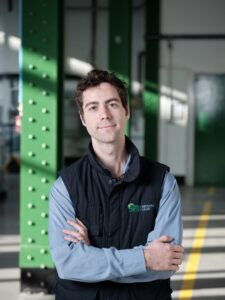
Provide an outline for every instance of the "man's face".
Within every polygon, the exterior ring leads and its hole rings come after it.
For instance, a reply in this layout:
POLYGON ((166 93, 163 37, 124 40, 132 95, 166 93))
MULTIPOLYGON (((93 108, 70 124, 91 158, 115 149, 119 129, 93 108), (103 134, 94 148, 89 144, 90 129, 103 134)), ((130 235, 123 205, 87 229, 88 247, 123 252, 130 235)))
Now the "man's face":
POLYGON ((126 126, 126 121, 130 118, 129 109, 127 113, 123 106, 118 93, 115 87, 108 83, 102 83, 98 86, 89 88, 83 92, 83 116, 80 116, 83 124, 86 128, 91 137, 94 142, 107 143, 112 143, 118 141, 124 137, 124 133, 126 126))

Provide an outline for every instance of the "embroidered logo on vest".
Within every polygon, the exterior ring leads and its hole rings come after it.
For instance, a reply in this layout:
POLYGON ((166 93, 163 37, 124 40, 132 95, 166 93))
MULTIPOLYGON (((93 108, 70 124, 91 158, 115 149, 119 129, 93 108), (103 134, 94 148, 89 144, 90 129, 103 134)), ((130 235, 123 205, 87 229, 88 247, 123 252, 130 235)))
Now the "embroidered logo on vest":
POLYGON ((140 205, 136 205, 132 203, 129 203, 128 205, 128 209, 129 213, 138 212, 149 211, 155 206, 152 204, 140 205))

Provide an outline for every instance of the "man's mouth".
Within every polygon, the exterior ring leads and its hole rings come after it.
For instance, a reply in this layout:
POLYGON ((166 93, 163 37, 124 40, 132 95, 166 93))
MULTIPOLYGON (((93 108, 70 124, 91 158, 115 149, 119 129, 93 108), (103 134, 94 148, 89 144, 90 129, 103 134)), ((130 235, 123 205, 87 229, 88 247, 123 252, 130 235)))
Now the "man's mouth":
POLYGON ((108 124, 104 125, 98 126, 99 129, 104 129, 111 128, 117 126, 114 124, 108 124))

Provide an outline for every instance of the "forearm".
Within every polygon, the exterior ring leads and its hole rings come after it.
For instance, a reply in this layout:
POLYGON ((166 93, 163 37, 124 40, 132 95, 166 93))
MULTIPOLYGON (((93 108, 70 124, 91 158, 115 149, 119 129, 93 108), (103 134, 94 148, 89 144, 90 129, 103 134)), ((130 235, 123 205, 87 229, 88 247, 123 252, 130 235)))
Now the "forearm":
POLYGON ((101 249, 85 245, 82 241, 77 243, 72 243, 71 245, 65 244, 63 246, 55 248, 50 248, 51 254, 60 278, 65 279, 87 282, 95 282, 107 280, 113 280, 117 281, 118 278, 128 277, 134 275, 143 274, 146 270, 142 248, 138 247, 134 249, 124 250, 118 250, 112 247, 110 248, 105 248, 101 249))
MULTIPOLYGON (((142 273, 130 276, 117 278, 116 280, 112 280, 121 283, 126 283, 143 282, 148 282, 157 280, 161 280, 170 278, 176 272, 174 271, 168 270, 170 271, 157 271, 145 268, 147 269, 142 273)), ((141 248, 140 247, 144 250, 145 246, 141 246, 137 248, 141 248)))

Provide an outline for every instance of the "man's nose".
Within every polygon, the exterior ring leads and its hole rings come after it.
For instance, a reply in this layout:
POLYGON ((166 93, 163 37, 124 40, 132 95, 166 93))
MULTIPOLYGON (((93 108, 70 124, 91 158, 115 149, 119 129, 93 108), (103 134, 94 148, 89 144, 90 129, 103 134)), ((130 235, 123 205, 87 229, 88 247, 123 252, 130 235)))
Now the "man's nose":
POLYGON ((111 116, 109 111, 107 107, 103 106, 102 106, 99 111, 100 115, 100 118, 103 119, 109 119, 110 117, 111 116))

